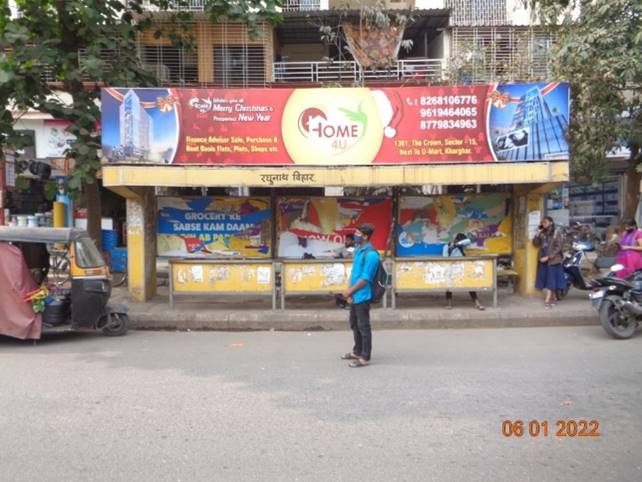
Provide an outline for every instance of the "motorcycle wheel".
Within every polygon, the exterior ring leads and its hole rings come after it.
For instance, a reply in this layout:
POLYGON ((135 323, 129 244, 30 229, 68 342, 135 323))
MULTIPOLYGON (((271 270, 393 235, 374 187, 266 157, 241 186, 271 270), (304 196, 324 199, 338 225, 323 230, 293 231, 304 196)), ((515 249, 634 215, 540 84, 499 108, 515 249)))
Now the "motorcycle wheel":
POLYGON ((108 318, 106 324, 102 329, 103 335, 108 336, 122 336, 126 334, 128 330, 129 324, 129 319, 128 315, 120 313, 110 313, 106 315, 108 318))
POLYGON ((635 333, 637 326, 636 320, 629 318, 629 322, 623 320, 612 299, 606 298, 603 302, 600 311, 600 321, 605 331, 612 337, 616 339, 628 339, 635 333))

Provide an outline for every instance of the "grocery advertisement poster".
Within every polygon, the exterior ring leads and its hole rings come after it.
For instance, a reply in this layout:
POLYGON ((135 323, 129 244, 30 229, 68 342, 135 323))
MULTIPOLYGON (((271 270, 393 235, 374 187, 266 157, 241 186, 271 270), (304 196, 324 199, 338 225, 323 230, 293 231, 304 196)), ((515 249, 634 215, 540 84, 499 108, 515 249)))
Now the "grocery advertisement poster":
POLYGON ((512 252, 512 230, 511 201, 509 193, 492 193, 488 194, 468 194, 426 197, 401 197, 399 203, 399 218, 397 228, 397 256, 419 256, 424 255, 441 256, 445 245, 454 239, 457 233, 464 233, 472 240, 472 244, 466 248, 466 254, 503 254, 512 252))
POLYGON ((267 258, 271 256, 271 219, 272 213, 269 199, 265 198, 158 197, 158 218, 157 251, 159 256, 176 257, 211 257, 215 258, 230 257, 267 258))
POLYGON ((296 165, 323 165, 334 166, 488 162, 569 159, 566 139, 569 111, 568 102, 569 88, 567 83, 549 82, 527 84, 366 88, 256 89, 112 88, 102 89, 102 149, 104 160, 118 163, 279 166, 296 165))
POLYGON ((392 218, 392 200, 388 198, 368 198, 364 199, 348 198, 313 198, 286 197, 277 199, 278 257, 299 259, 314 258, 336 258, 344 246, 346 235, 353 234, 358 224, 369 223, 375 227, 372 242, 374 248, 381 251, 385 249, 389 235, 392 218))

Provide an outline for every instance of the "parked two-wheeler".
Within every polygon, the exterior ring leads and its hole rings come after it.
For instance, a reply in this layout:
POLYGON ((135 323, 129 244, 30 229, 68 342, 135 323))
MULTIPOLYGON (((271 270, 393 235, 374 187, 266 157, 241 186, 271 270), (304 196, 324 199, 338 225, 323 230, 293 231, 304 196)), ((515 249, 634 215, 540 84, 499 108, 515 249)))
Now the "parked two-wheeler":
POLYGON ((625 279, 615 277, 615 274, 623 269, 623 265, 614 265, 607 276, 593 280, 593 292, 589 295, 593 307, 599 314, 601 323, 605 331, 612 337, 618 339, 626 339, 631 337, 635 332, 642 317, 642 270, 637 271, 625 279))
MULTIPOLYGON (((585 279, 582 273, 582 266, 586 257, 586 253, 595 251, 593 243, 586 241, 577 241, 572 243, 571 250, 566 255, 563 260, 564 275, 567 283, 563 289, 557 290, 558 299, 564 298, 568 293, 571 287, 575 287, 576 289, 585 291, 594 289, 594 280, 590 279, 585 279)), ((597 270, 602 270, 606 268, 610 268, 613 264, 615 258, 604 256, 599 256, 593 263, 593 268, 597 270)))

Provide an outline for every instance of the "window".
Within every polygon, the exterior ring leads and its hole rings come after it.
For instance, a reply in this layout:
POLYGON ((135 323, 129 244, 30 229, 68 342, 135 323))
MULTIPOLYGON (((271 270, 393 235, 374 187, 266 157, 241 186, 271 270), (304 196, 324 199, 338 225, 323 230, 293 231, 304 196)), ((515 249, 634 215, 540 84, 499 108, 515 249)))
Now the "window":
POLYGON ((142 48, 142 61, 146 69, 152 71, 157 77, 162 84, 189 85, 198 84, 198 67, 197 54, 196 50, 191 50, 181 49, 173 46, 145 45, 142 48))
POLYGON ((82 237, 75 242, 75 254, 76 264, 81 268, 94 268, 101 267, 105 265, 103 258, 91 239, 88 237, 82 237))
POLYGON ((263 85, 265 82, 265 53, 263 45, 248 45, 244 44, 236 45, 215 45, 213 50, 214 64, 214 82, 219 85, 227 87, 229 86, 263 85))

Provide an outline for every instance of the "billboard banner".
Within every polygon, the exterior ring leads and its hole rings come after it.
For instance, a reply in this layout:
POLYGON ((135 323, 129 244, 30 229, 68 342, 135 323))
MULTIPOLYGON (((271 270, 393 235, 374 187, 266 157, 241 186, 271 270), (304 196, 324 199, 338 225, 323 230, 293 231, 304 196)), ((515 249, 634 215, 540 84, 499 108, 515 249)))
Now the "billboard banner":
POLYGON ((107 88, 102 90, 102 152, 106 161, 122 163, 139 163, 252 166, 321 165, 336 166, 488 162, 568 159, 566 136, 569 114, 569 85, 555 82, 526 84, 371 88, 255 89, 107 88))
POLYGON ((510 253, 512 249, 512 233, 511 200, 510 193, 493 193, 474 195, 469 194, 425 197, 401 197, 399 203, 399 221, 397 227, 397 257, 431 255, 441 256, 445 245, 452 241, 457 233, 464 232, 473 242, 466 249, 467 254, 497 254, 510 253))
POLYGON ((337 258, 344 247, 345 235, 354 233, 356 227, 363 223, 373 224, 375 228, 372 240, 373 248, 384 251, 389 235, 392 218, 392 200, 388 198, 368 198, 364 199, 346 198, 317 198, 313 197, 299 198, 278 198, 277 207, 278 247, 278 256, 284 258, 337 258))
POLYGON ((266 258, 271 256, 271 218, 272 214, 269 198, 221 198, 203 197, 195 198, 173 197, 158 197, 158 220, 157 251, 159 256, 176 257, 237 257, 266 258))

